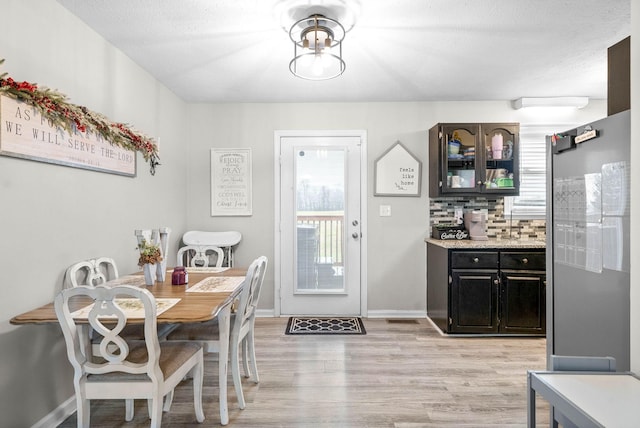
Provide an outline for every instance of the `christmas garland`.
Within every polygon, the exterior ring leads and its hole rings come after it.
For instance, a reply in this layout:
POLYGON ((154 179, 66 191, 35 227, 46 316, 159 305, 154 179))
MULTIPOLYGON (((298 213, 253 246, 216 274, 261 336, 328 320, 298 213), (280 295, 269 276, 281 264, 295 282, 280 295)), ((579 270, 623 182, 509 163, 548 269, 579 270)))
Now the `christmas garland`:
MULTIPOLYGON (((40 88, 36 84, 27 82, 16 82, 11 77, 7 77, 7 73, 1 73, 0 78, 0 95, 6 95, 17 100, 22 101, 36 108, 42 115, 56 126, 63 129, 72 134, 76 131, 85 133, 90 132, 100 136, 111 144, 125 149, 142 153, 145 160, 149 162, 151 175, 155 175, 155 166, 160 165, 157 145, 152 139, 136 132, 125 124, 112 122, 103 115, 92 111, 85 107, 69 103, 66 96, 46 87, 40 88)), ((1 66, 5 59, 0 59, 1 66)))

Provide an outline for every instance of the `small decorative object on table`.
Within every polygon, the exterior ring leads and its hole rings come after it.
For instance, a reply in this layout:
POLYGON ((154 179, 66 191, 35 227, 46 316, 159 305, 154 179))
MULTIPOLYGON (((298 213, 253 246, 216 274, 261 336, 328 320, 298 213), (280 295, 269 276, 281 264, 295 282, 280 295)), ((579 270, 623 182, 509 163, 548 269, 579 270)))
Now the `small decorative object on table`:
POLYGON ((145 280, 146 285, 152 285, 155 283, 156 275, 156 264, 159 264, 163 259, 159 245, 150 243, 143 239, 141 243, 137 246, 140 252, 138 266, 142 267, 144 272, 145 280))
POLYGON ((180 266, 176 266, 172 274, 172 285, 184 285, 188 283, 188 273, 185 268, 186 267, 180 266))

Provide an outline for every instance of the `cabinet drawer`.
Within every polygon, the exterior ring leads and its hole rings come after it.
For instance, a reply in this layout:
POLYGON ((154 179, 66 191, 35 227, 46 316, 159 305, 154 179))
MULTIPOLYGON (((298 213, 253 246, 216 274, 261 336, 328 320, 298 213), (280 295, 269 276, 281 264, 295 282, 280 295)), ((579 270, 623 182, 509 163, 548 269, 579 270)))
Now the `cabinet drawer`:
POLYGON ((451 254, 451 269, 460 269, 471 268, 469 269, 488 268, 497 269, 499 257, 497 252, 460 251, 453 251, 451 254))
POLYGON ((545 263, 546 259, 545 252, 500 252, 500 269, 533 270, 545 270, 545 263))

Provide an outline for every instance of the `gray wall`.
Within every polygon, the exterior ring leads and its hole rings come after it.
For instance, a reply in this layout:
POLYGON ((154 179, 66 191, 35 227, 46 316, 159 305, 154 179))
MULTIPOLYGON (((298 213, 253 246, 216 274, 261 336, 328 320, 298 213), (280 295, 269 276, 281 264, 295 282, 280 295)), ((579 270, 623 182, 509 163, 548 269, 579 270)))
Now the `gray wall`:
MULTIPOLYGON (((561 131, 573 124, 599 119, 606 115, 606 103, 594 100, 589 107, 579 111, 534 112, 513 110, 509 101, 482 102, 366 103, 273 104, 266 103, 250 104, 189 105, 191 137, 189 144, 188 203, 187 222, 190 228, 212 230, 240 230, 244 237, 236 253, 238 264, 248 264, 257 254, 266 254, 274 264, 273 234, 274 226, 274 131, 306 129, 363 129, 367 131, 368 147, 368 249, 368 307, 370 316, 391 316, 395 314, 426 314, 426 282, 424 237, 429 233, 429 204, 426 168, 424 172, 421 197, 373 197, 373 162, 398 139, 427 167, 428 129, 438 122, 485 122, 510 121, 532 124, 549 123, 558 124, 561 131), (210 217, 209 150, 213 147, 247 147, 253 150, 253 215, 249 217, 210 217), (379 217, 379 205, 392 205, 392 217, 379 217)), ((273 283, 273 269, 266 276, 259 309, 274 309, 274 291, 279 286, 273 283)))
MULTIPOLYGON (((428 232, 427 171, 423 171, 423 190, 421 198, 373 197, 373 161, 398 139, 427 165, 427 131, 435 122, 458 121, 515 121, 523 123, 582 123, 605 116, 606 104, 596 101, 580 112, 542 117, 511 109, 509 101, 429 103, 242 104, 186 105, 53 0, 4 0, 2 14, 5 18, 0 26, 0 56, 7 60, 1 68, 17 80, 26 80, 59 89, 73 101, 160 139, 161 164, 156 175, 150 177, 146 163, 138 158, 138 177, 130 178, 0 156, 0 286, 2 293, 0 308, 0 427, 24 427, 34 425, 72 396, 71 372, 58 326, 11 326, 8 321, 14 316, 50 302, 61 287, 64 268, 78 260, 105 254, 115 258, 123 274, 136 269, 134 228, 168 226, 173 229, 171 252, 175 252, 181 234, 188 229, 239 230, 245 235, 237 253, 237 265, 245 265, 259 253, 273 259, 274 190, 273 139, 274 130, 309 129, 363 129, 368 131, 368 306, 371 313, 407 312, 424 313, 426 289, 423 239, 428 232), (249 217, 210 217, 209 149, 213 147, 252 147, 253 156, 253 215, 249 217), (378 217, 380 204, 392 205, 392 217, 378 217)), ((268 275, 260 305, 263 310, 273 309, 274 287, 272 270, 268 275)))
POLYGON ((186 120, 184 103, 56 3, 50 0, 4 0, 0 30, 0 57, 7 59, 1 69, 17 80, 25 80, 58 89, 76 103, 102 113, 113 120, 127 123, 141 132, 161 139, 161 165, 153 178, 142 158, 138 155, 137 178, 132 178, 0 156, 0 374, 0 427, 29 427, 73 395, 71 371, 59 326, 12 326, 7 322, 11 317, 52 301, 61 286, 65 267, 78 260, 104 255, 113 256, 123 273, 137 269, 136 241, 133 229, 167 225, 181 233, 185 230, 186 146, 188 136, 184 134, 186 120))

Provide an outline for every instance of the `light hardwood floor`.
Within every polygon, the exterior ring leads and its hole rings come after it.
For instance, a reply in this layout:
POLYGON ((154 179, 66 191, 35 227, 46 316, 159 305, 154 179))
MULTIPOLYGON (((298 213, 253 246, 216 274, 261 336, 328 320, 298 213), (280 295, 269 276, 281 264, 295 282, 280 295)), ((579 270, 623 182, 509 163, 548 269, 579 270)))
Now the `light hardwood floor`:
MULTIPOLYGON (((260 381, 259 385, 243 380, 247 405, 244 411, 238 408, 232 382, 229 376, 229 397, 230 427, 355 427, 372 428, 385 427, 408 428, 461 427, 526 427, 526 371, 530 369, 545 370, 545 339, 538 338, 444 337, 425 319, 406 322, 380 319, 365 319, 366 336, 289 336, 284 334, 287 318, 258 318, 256 328, 256 344, 260 381)), ((171 412, 163 415, 163 427, 219 426, 217 375, 217 362, 214 356, 205 356, 205 424, 197 424, 193 409, 191 381, 184 382, 177 388, 171 412)), ((121 399, 91 402, 91 427, 149 427, 146 400, 136 400, 136 412, 133 422, 124 422, 124 403, 121 399)), ((548 406, 539 398, 537 416, 542 427, 548 423, 548 406)), ((60 427, 76 427, 76 418, 73 414, 60 427)))

